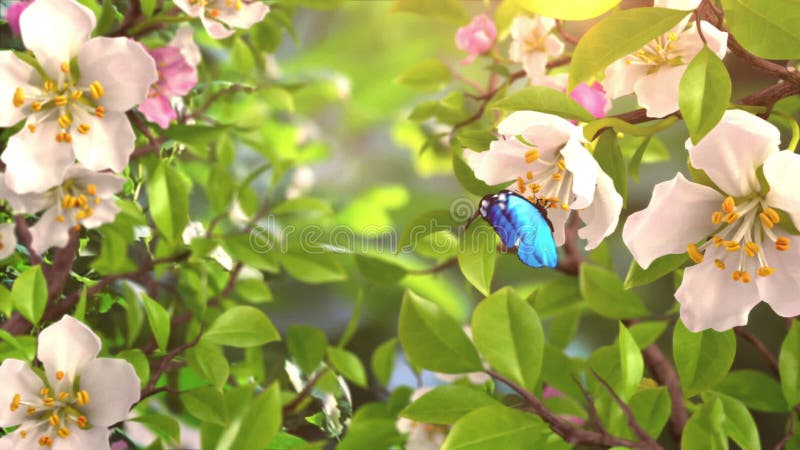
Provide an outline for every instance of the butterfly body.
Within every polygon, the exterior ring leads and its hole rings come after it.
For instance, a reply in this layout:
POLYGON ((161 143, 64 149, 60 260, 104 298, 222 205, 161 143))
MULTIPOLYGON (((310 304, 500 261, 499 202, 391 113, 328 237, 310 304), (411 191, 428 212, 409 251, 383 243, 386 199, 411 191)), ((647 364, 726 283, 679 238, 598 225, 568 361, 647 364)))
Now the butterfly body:
POLYGON ((505 246, 510 249, 515 249, 520 260, 527 265, 535 268, 544 267, 555 268, 558 262, 556 246, 553 235, 553 225, 547 217, 547 211, 541 206, 512 191, 504 190, 496 194, 487 195, 481 200, 479 213, 494 229, 505 246))

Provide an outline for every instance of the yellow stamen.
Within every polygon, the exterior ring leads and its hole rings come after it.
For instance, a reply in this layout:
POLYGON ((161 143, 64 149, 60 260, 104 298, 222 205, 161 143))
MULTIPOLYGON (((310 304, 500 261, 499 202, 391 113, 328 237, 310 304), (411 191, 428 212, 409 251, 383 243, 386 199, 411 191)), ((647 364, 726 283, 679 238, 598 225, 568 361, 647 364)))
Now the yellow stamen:
POLYGON ((758 275, 764 277, 771 275, 775 270, 774 268, 764 266, 766 267, 760 267, 757 272, 758 275))
POLYGON ((53 414, 49 417, 49 421, 50 425, 54 427, 59 425, 60 423, 60 419, 58 415, 57 414, 53 414))
POLYGON ((735 212, 731 212, 727 214, 726 214, 724 218, 725 222, 729 224, 733 223, 734 222, 739 219, 739 214, 735 212))
POLYGON ((696 244, 687 244, 687 252, 689 256, 695 263, 700 264, 704 259, 704 255, 699 250, 696 244))
POLYGON ((54 102, 56 106, 62 106, 66 105, 68 101, 67 97, 63 95, 59 95, 59 96, 54 97, 54 102))
POLYGON ((49 388, 48 388, 45 387, 40 390, 40 396, 44 397, 45 396, 50 392, 49 388))
POLYGON ((93 81, 89 86, 89 90, 91 95, 94 100, 98 99, 104 95, 104 89, 102 85, 99 81, 93 81))
POLYGON ((562 173, 558 172, 556 173, 555 173, 551 176, 552 180, 558 181, 562 180, 563 176, 562 173))
POLYGON ((90 402, 90 398, 89 394, 86 390, 82 390, 78 392, 77 391, 76 397, 78 406, 83 406, 89 403, 90 402))
POLYGON ((95 195, 97 194, 97 190, 96 185, 89 183, 86 187, 87 193, 90 195, 95 195))
POLYGON ((769 228, 773 228, 775 224, 769 217, 765 212, 761 212, 758 216, 762 223, 764 227, 769 228))
POLYGON ((20 432, 20 436, 23 440, 24 439, 27 437, 27 431, 23 430, 21 430, 20 432))
POLYGON ((36 131, 36 125, 32 124, 28 124, 28 128, 31 133, 32 133, 36 131))
POLYGON ((529 180, 533 179, 534 174, 533 173, 532 171, 527 171, 526 176, 527 179, 529 180))
POLYGON ((83 91, 77 90, 73 91, 72 92, 70 95, 74 100, 77 100, 81 98, 83 94, 83 91))
POLYGON ((242 9, 243 5, 242 0, 236 0, 235 3, 235 9, 238 11, 242 9))
POLYGON ((95 115, 100 118, 103 118, 104 116, 105 110, 103 106, 97 106, 95 109, 95 115))
POLYGON ((60 392, 58 396, 59 400, 64 401, 68 399, 69 399, 70 395, 68 392, 60 392))
POLYGON ((562 209, 565 210, 569 210, 570 207, 568 203, 562 203, 561 206, 562 209))
POLYGON ((716 267, 720 269, 720 270, 724 270, 726 267, 725 263, 722 261, 718 259, 715 259, 714 263, 716 267))
POLYGON ((65 222, 65 217, 63 215, 60 215, 56 216, 56 218, 57 221, 62 223, 65 222))
POLYGON ((54 405, 55 401, 56 400, 52 397, 45 397, 43 398, 43 402, 47 407, 51 407, 54 405))
POLYGON ((676 33, 674 32, 669 32, 668 35, 668 39, 673 42, 677 41, 678 38, 676 33))
POLYGON ((721 223, 723 219, 723 213, 720 211, 715 211, 712 215, 711 219, 712 223, 716 225, 721 223))
POLYGON ((722 245, 723 241, 723 239, 719 236, 714 236, 712 239, 713 244, 717 246, 718 247, 722 245))
POLYGON ((563 171, 565 170, 565 163, 563 158, 558 161, 557 165, 560 170, 563 171))
POLYGON ((66 62, 62 62, 60 66, 60 69, 63 73, 68 74, 69 74, 70 70, 69 64, 66 62))
POLYGON ((72 227, 72 231, 79 232, 81 228, 80 225, 77 224, 72 227))
POLYGON ((39 445, 45 447, 51 447, 53 443, 53 439, 47 436, 41 436, 38 441, 39 445))
POLYGON ((45 92, 49 92, 53 90, 55 87, 54 83, 52 81, 48 80, 44 82, 43 87, 45 91, 45 92))
POLYGON ((777 211, 772 208, 768 207, 763 210, 763 214, 765 214, 770 220, 772 222, 775 224, 780 223, 780 216, 777 211))
POLYGON ((734 281, 738 281, 741 279, 742 273, 743 272, 737 271, 733 271, 731 276, 734 281))
POLYGON ((746 284, 751 282, 751 278, 749 273, 745 271, 741 272, 741 281, 746 284))
POLYGON ((31 406, 27 408, 27 412, 26 410, 28 416, 34 415, 37 411, 35 407, 31 406))
POLYGON ((61 115, 57 120, 60 126, 64 129, 68 128, 71 123, 71 119, 66 115, 61 115))
POLYGON ((725 213, 731 213, 734 211, 735 207, 735 203, 734 199, 730 196, 727 196, 722 203, 722 208, 725 213))
POLYGON ((99 204, 101 200, 99 197, 95 197, 97 198, 94 198, 94 202, 95 204, 99 204))
POLYGON ((218 9, 214 8, 213 8, 209 10, 209 15, 214 18, 218 17, 220 12, 219 11, 218 9))
POLYGON ((734 241, 724 241, 723 243, 726 248, 727 251, 732 252, 737 251, 741 249, 741 247, 739 243, 734 241))
POLYGON ((32 110, 37 112, 41 110, 43 106, 41 102, 35 101, 31 103, 31 106, 32 110))
POLYGON ((59 381, 63 380, 64 376, 65 378, 65 373, 62 371, 57 371, 56 374, 56 379, 59 381))
POLYGON ((752 242, 747 242, 744 247, 745 252, 748 256, 753 257, 757 255, 759 251, 759 247, 756 243, 752 242))
POLYGON ((84 416, 79 416, 76 422, 80 428, 85 428, 88 423, 88 419, 84 416))
POLYGON ((781 251, 786 251, 790 249, 790 244, 791 242, 789 238, 785 237, 779 237, 775 242, 775 246, 776 250, 781 251))
POLYGON ((66 438, 70 435, 70 431, 65 427, 63 427, 59 429, 57 433, 61 438, 66 438))
POLYGON ((24 104, 25 98, 24 93, 21 87, 17 87, 13 96, 12 101, 13 105, 16 107, 20 107, 24 104))
POLYGON ((83 123, 79 125, 77 129, 79 133, 83 134, 87 134, 90 130, 91 129, 90 125, 83 123))
POLYGON ((532 150, 529 150, 525 153, 525 157, 526 163, 531 163, 539 159, 539 150, 537 149, 530 149, 532 150))
POLYGON ((526 189, 526 186, 524 181, 522 177, 518 177, 517 179, 517 183, 518 191, 521 193, 525 193, 526 189))
POLYGON ((541 185, 534 183, 532 184, 529 185, 529 186, 533 193, 537 193, 541 191, 542 188, 541 185))
POLYGON ((21 396, 18 392, 16 395, 15 393, 10 404, 10 411, 17 411, 21 402, 21 396))

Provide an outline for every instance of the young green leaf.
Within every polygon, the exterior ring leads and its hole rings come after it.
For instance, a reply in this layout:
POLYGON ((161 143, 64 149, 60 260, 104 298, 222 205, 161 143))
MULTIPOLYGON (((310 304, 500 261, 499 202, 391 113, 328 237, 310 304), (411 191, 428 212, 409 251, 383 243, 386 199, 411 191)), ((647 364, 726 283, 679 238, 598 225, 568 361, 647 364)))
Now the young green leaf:
POLYGON ((227 381, 230 371, 229 364, 221 348, 217 345, 205 342, 201 339, 194 347, 188 350, 186 355, 189 367, 217 388, 221 389, 227 381))
POLYGON ((238 434, 230 449, 249 449, 262 448, 265 443, 269 442, 277 435, 282 423, 282 414, 281 391, 278 383, 273 383, 270 387, 256 397, 250 404, 242 419, 238 434))
POLYGON ((498 101, 492 105, 493 108, 500 109, 507 112, 511 112, 521 110, 528 110, 557 115, 565 118, 588 122, 595 118, 577 102, 562 92, 548 87, 540 86, 530 86, 514 92, 506 97, 498 101))
POLYGON ((174 242, 179 239, 189 220, 189 189, 181 174, 165 163, 161 163, 151 175, 148 181, 148 197, 151 215, 156 226, 163 236, 170 242, 174 242))
POLYGON ((282 255, 280 262, 283 267, 289 275, 300 281, 311 284, 318 284, 343 281, 347 279, 347 273, 335 256, 329 253, 315 253, 296 251, 290 251, 289 253, 282 255))
POLYGON ((488 295, 491 290, 491 284, 494 273, 496 256, 496 232, 487 224, 480 222, 471 225, 464 234, 461 243, 461 250, 457 255, 459 266, 465 278, 484 295, 488 295))
POLYGON ((788 404, 793 407, 800 402, 800 323, 794 321, 782 344, 779 356, 779 361, 780 377, 784 395, 788 404))
POLYGON ((143 294, 141 298, 144 304, 145 310, 150 328, 160 350, 166 351, 169 343, 170 329, 170 315, 162 305, 148 296, 143 294))
POLYGON ((619 348, 620 368, 623 382, 624 390, 617 393, 623 398, 630 398, 636 391, 640 385, 644 370, 644 361, 640 350, 633 336, 623 324, 619 322, 619 331, 618 344, 619 348))
POLYGON ((627 200, 627 173, 624 159, 614 130, 607 130, 600 135, 593 155, 604 172, 613 180, 615 189, 622 197, 623 201, 623 207, 625 207, 627 200))
POLYGON ((688 65, 680 82, 678 99, 681 112, 693 143, 697 144, 721 119, 730 102, 732 87, 730 76, 724 64, 716 54, 705 46, 688 65))
POLYGON ((669 418, 671 410, 671 401, 666 387, 655 388, 640 390, 631 397, 629 404, 637 422, 650 436, 658 437, 665 426, 669 418))
POLYGON ((781 386, 775 378, 763 372, 752 370, 733 370, 718 384, 714 387, 714 391, 726 394, 743 402, 748 408, 759 411, 773 413, 785 413, 789 411, 789 407, 784 396, 781 386))
POLYGON ((758 56, 767 59, 800 59, 800 31, 796 25, 800 20, 800 12, 796 0, 722 0, 726 24, 732 33, 745 49, 758 56))
POLYGON ((696 333, 690 331, 679 321, 675 326, 673 338, 673 355, 682 386, 686 395, 695 395, 713 387, 725 378, 733 362, 736 351, 736 339, 732 329, 725 332, 717 332, 713 330, 706 330, 696 333))
POLYGON ((395 79, 396 83, 420 89, 429 90, 435 90, 450 82, 452 76, 450 68, 440 60, 436 59, 427 59, 416 64, 405 71, 395 79))
POLYGON ((460 418, 454 425, 441 448, 443 450, 482 450, 494 448, 512 450, 532 449, 539 448, 540 443, 544 436, 544 432, 548 426, 536 416, 504 406, 487 406, 471 412, 460 418))
POLYGON ((209 343, 243 348, 260 346, 273 341, 280 340, 280 336, 271 321, 262 311, 250 306, 235 306, 222 314, 211 324, 204 334, 202 340, 209 343))
POLYGON ((558 1, 546 0, 519 0, 516 2, 521 8, 538 15, 564 20, 585 20, 597 17, 614 8, 622 0, 594 0, 590 2, 583 0, 562 0, 558 1))
POLYGON ((681 440, 681 450, 728 450, 727 436, 724 428, 725 420, 725 410, 722 402, 719 398, 715 398, 709 403, 705 403, 691 416, 684 429, 681 440))
POLYGON ((290 354, 302 371, 306 374, 312 374, 317 368, 319 364, 323 359, 326 353, 328 345, 328 341, 327 337, 323 331, 314 327, 298 325, 291 325, 286 334, 286 343, 290 354))
POLYGON ((17 311, 27 320, 33 324, 37 324, 44 313, 48 298, 48 287, 40 265, 36 265, 28 269, 24 272, 15 280, 11 293, 12 302, 17 311))
POLYGON ((739 445, 742 450, 761 450, 759 434, 755 421, 745 405, 737 399, 725 395, 717 394, 717 397, 721 402, 723 406, 725 417, 723 424, 723 429, 730 438, 739 445))
POLYGON ((426 393, 400 412, 401 416, 418 422, 425 423, 451 425, 465 415, 472 411, 485 406, 498 406, 502 404, 484 392, 484 391, 470 387, 458 385, 444 385, 436 388, 426 393))
POLYGON ((397 338, 392 338, 379 346, 374 352, 371 359, 371 367, 375 377, 383 386, 387 386, 390 380, 393 371, 396 354, 397 342, 397 338))
POLYGON ((650 313, 637 295, 624 289, 622 282, 617 275, 603 268, 587 264, 581 264, 579 275, 580 290, 589 307, 596 313, 602 316, 614 319, 627 319, 645 316, 650 313))
POLYGON ((673 272, 682 266, 688 260, 688 256, 685 252, 680 254, 668 255, 660 257, 653 261, 647 269, 644 269, 633 260, 627 274, 623 285, 625 289, 630 289, 634 287, 646 285, 655 281, 673 272))
POLYGON ((343 376, 358 386, 363 387, 367 387, 366 371, 360 359, 353 353, 347 350, 337 347, 330 346, 327 350, 328 359, 332 366, 343 376))
POLYGON ((209 422, 225 426, 227 419, 227 411, 222 394, 218 389, 211 387, 202 387, 182 393, 180 397, 185 407, 185 411, 202 422, 209 422))

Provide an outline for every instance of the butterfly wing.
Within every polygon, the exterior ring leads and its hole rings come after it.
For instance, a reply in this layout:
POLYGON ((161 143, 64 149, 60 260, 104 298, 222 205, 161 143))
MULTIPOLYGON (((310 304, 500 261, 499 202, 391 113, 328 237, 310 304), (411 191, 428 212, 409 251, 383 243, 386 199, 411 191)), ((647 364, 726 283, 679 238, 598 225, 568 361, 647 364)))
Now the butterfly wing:
POLYGON ((502 191, 497 194, 485 197, 481 203, 481 216, 492 225, 506 247, 516 249, 519 259, 524 263, 532 267, 557 267, 557 252, 550 224, 543 209, 532 203, 523 197, 511 191, 502 191))

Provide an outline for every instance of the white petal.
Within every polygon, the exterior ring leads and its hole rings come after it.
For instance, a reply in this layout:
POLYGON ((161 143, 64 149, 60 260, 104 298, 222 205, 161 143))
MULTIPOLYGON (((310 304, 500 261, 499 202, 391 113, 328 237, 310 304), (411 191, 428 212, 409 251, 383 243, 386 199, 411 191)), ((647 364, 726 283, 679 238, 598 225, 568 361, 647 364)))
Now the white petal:
POLYGON ((800 226, 800 198, 797 194, 797 181, 800 177, 800 156, 789 150, 785 150, 773 154, 765 160, 763 167, 763 172, 770 189, 766 197, 767 204, 784 211, 790 216, 795 226, 800 226))
POLYGON ((685 146, 689 152, 691 164, 695 167, 704 171, 723 192, 735 197, 742 197, 758 191, 759 185, 756 175, 756 169, 763 164, 769 156, 779 151, 780 139, 779 130, 767 121, 742 110, 734 109, 725 112, 719 124, 712 129, 696 146, 688 139, 685 146))
POLYGON ((10 138, 6 149, 2 155, 2 160, 6 165, 5 180, 8 187, 12 190, 21 194, 33 192, 42 192, 62 183, 64 170, 74 159, 71 143, 56 143, 55 136, 60 130, 55 120, 47 120, 39 125, 33 134, 25 128, 10 138))
POLYGON ((132 365, 123 359, 99 358, 91 361, 82 369, 80 382, 81 388, 89 392, 91 401, 83 409, 92 425, 106 427, 126 419, 132 405, 140 399, 140 381, 132 365))
POLYGON ((681 78, 685 72, 687 66, 683 65, 671 67, 671 66, 662 65, 655 73, 645 75, 637 80, 634 85, 634 91, 636 94, 638 103, 645 109, 648 117, 658 118, 663 117, 679 110, 678 100, 678 90, 681 78))
POLYGON ((647 74, 647 66, 636 64, 626 64, 625 59, 621 59, 608 66, 605 72, 605 77, 601 84, 611 100, 634 92, 634 86, 636 82, 647 74))
POLYGON ((706 44, 720 59, 725 56, 727 48, 727 33, 719 30, 711 24, 705 21, 701 21, 702 30, 707 43, 703 42, 698 33, 694 22, 691 23, 688 28, 679 33, 677 41, 673 45, 673 53, 675 57, 680 57, 685 64, 689 63, 702 49, 706 44))
POLYGON ((260 1, 256 1, 251 3, 244 3, 241 9, 237 10, 234 8, 222 8, 217 18, 229 26, 235 28, 246 29, 261 21, 270 10, 270 7, 260 1))
MULTIPOLYGON (((777 251, 769 240, 763 243, 764 254, 769 266, 775 269, 774 273, 766 277, 755 276, 759 291, 760 299, 768 303, 777 314, 784 317, 792 317, 800 315, 800 299, 797 294, 800 290, 800 246, 793 242, 788 251, 777 251)), ((792 238, 783 233, 775 233, 781 236, 792 238)))
POLYGON ((2 380, 2 385, 0 385, 0 427, 8 427, 17 425, 23 422, 27 417, 25 405, 21 406, 15 411, 10 411, 10 405, 16 393, 19 394, 23 402, 31 402, 39 400, 39 392, 44 385, 42 381, 32 370, 26 362, 15 359, 6 359, 0 366, 0 380, 2 380))
POLYGON ((509 140, 521 135, 525 141, 539 149, 541 158, 552 160, 556 153, 575 133, 578 127, 567 120, 554 115, 535 111, 517 111, 512 113, 498 124, 498 132, 502 135, 509 137, 509 140))
POLYGON ((636 261, 641 267, 646 268, 657 258, 669 254, 677 254, 685 252, 688 244, 697 242, 711 233, 718 227, 711 222, 711 213, 720 208, 723 196, 713 189, 687 180, 679 173, 671 180, 655 185, 650 203, 646 208, 629 216, 623 228, 622 238, 636 261))
POLYGON ((512 22, 510 30, 510 34, 514 40, 518 40, 523 39, 533 32, 534 28, 536 25, 532 18, 525 16, 521 15, 515 17, 512 22))
POLYGON ((201 22, 209 35, 215 39, 223 39, 229 37, 234 34, 234 30, 229 29, 225 27, 222 23, 213 19, 207 17, 205 13, 200 16, 201 22))
POLYGON ((15 230, 15 225, 12 223, 7 223, 3 224, 0 224, 0 260, 4 259, 13 254, 16 250, 17 240, 15 230))
POLYGON ((23 88, 23 91, 31 90, 33 84, 40 84, 41 82, 39 75, 31 66, 21 60, 11 51, 0 51, 0 106, 0 127, 11 127, 17 123, 25 117, 21 108, 14 107, 12 102, 15 92, 18 87, 23 88))
POLYGON ((168 46, 172 46, 180 49, 183 56, 187 62, 194 67, 195 67, 201 62, 202 56, 201 52, 194 40, 193 36, 194 30, 190 25, 185 24, 181 24, 177 29, 173 38, 168 44, 168 46))
POLYGON ((657 7, 680 10, 693 10, 697 8, 702 0, 654 0, 654 6, 657 7))
POLYGON ((564 159, 564 163, 566 170, 572 173, 572 193, 576 198, 572 200, 571 209, 580 209, 588 207, 592 202, 594 197, 598 180, 598 175, 601 170, 599 165, 595 159, 581 143, 578 136, 574 135, 567 143, 561 151, 561 155, 564 159))
POLYGON ((109 450, 110 446, 109 441, 110 433, 108 429, 104 427, 95 426, 87 430, 83 430, 76 427, 70 429, 71 434, 65 439, 55 439, 52 448, 54 450, 109 450))
POLYGON ((204 8, 204 3, 196 1, 191 3, 189 0, 173 0, 173 3, 177 6, 188 15, 191 17, 196 17, 200 16, 203 12, 204 8))
POLYGON ((56 377, 56 373, 60 371, 65 373, 62 381, 71 382, 76 379, 76 374, 80 374, 87 363, 96 358, 101 348, 101 342, 98 336, 84 324, 71 316, 65 315, 62 319, 44 329, 39 335, 37 357, 42 362, 52 389, 56 390, 60 384, 56 377))
POLYGON ((95 81, 99 81, 104 89, 104 95, 97 101, 109 111, 127 111, 145 100, 152 84, 159 80, 154 60, 139 43, 130 39, 121 37, 113 38, 99 37, 91 40, 81 47, 78 57, 81 84, 86 86, 95 81))
POLYGON ((745 325, 750 311, 759 301, 759 295, 756 283, 743 283, 732 280, 730 270, 720 270, 713 262, 718 252, 725 252, 713 247, 708 251, 704 262, 685 269, 682 283, 675 295, 676 299, 681 303, 680 313, 681 319, 689 330, 696 332, 711 328, 718 331, 724 331, 736 326, 745 325))
POLYGON ((39 212, 51 206, 55 201, 53 193, 49 191, 42 193, 38 193, 18 194, 12 191, 6 184, 4 174, 0 174, 0 198, 6 199, 17 214, 24 213, 29 214, 39 212))
POLYGON ((57 207, 50 207, 30 229, 32 237, 31 248, 39 254, 42 254, 51 248, 61 248, 68 244, 70 228, 76 223, 73 216, 63 215, 67 219, 63 222, 56 219, 60 214, 57 207))
POLYGON ((721 59, 726 55, 727 49, 728 33, 718 29, 711 24, 705 21, 701 21, 701 25, 706 41, 707 46, 721 59))
POLYGON ((84 228, 91 229, 96 228, 104 224, 113 222, 120 209, 115 203, 113 199, 109 199, 105 200, 102 200, 97 204, 92 207, 92 215, 89 217, 81 220, 80 223, 84 228))
POLYGON ((565 241, 565 229, 568 218, 570 214, 570 210, 564 210, 560 208, 547 209, 547 216, 553 225, 554 230, 553 234, 556 246, 559 247, 563 245, 565 241))
POLYGON ((463 153, 465 161, 473 171, 476 178, 490 185, 496 185, 514 180, 517 176, 525 171, 525 152, 527 147, 515 140, 506 141, 492 141, 490 150, 482 152, 475 152, 466 148, 463 153))
POLYGON ((112 111, 106 113, 103 119, 87 115, 86 122, 92 127, 87 134, 73 133, 73 146, 76 158, 89 169, 97 171, 110 169, 116 172, 121 172, 127 166, 130 156, 134 149, 135 137, 133 129, 124 113, 112 111))
POLYGON ((126 180, 124 177, 105 172, 97 172, 90 170, 79 164, 73 164, 65 170, 64 179, 72 179, 80 188, 85 190, 90 183, 95 186, 97 197, 107 199, 112 197, 121 190, 126 180))
POLYGON ((591 250, 595 248, 609 235, 616 229, 623 203, 622 197, 615 189, 612 179, 602 171, 598 171, 597 187, 592 204, 579 212, 580 218, 586 225, 578 230, 578 237, 587 240, 586 250, 591 250))
POLYGON ((20 16, 20 26, 23 43, 27 49, 32 51, 38 61, 52 78, 56 78, 60 73, 60 65, 64 62, 68 62, 76 55, 81 45, 89 39, 90 35, 96 24, 96 20, 93 12, 84 6, 73 0, 38 0, 30 5, 20 16))
POLYGON ((15 439, 13 435, 7 435, 1 438, 0 439, 0 450, 17 450, 15 446, 16 446, 15 439))
POLYGON ((522 54, 521 62, 528 77, 535 79, 543 77, 546 72, 546 66, 548 58, 547 54, 543 51, 535 51, 522 54))
POLYGON ((565 45, 557 36, 551 34, 546 38, 545 45, 545 52, 550 58, 554 58, 559 56, 564 53, 565 45))

